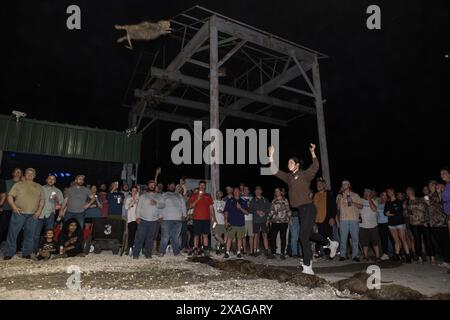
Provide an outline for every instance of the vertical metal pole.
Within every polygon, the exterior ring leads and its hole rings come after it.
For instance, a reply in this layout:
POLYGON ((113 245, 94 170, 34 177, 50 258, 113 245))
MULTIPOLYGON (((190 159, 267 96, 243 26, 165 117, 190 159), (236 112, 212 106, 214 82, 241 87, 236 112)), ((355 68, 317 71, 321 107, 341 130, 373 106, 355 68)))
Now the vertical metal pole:
MULTIPOLYGON (((133 173, 133 164, 131 163, 126 163, 123 168, 126 170, 126 178, 125 180, 129 185, 131 187, 133 183, 131 176, 133 173)), ((133 108, 132 108, 129 113, 128 120, 128 127, 131 128, 137 126, 138 118, 137 114, 136 113, 133 108)), ((137 172, 136 175, 137 177, 137 172)), ((137 179, 136 182, 137 184, 137 179)))
MULTIPOLYGON (((206 162, 204 165, 204 179, 206 180, 210 180, 211 176, 210 175, 210 169, 211 171, 210 164, 209 166, 206 162)), ((207 144, 205 143, 203 143, 203 149, 205 148, 207 144)))
POLYGON ((327 183, 328 189, 331 189, 331 183, 328 155, 325 124, 322 95, 321 88, 319 66, 318 61, 316 56, 312 69, 313 79, 313 83, 315 90, 315 97, 316 115, 317 119, 319 140, 320 150, 320 155, 322 171, 323 176, 327 183))
MULTIPOLYGON (((218 65, 218 33, 216 23, 216 18, 214 15, 210 17, 209 23, 210 43, 210 129, 219 129, 219 88, 218 65)), ((220 178, 219 163, 212 163, 210 167, 211 167, 211 175, 212 195, 214 199, 215 197, 216 191, 220 190, 220 178)), ((215 152, 219 152, 219 141, 217 141, 216 147, 217 147, 215 152)))

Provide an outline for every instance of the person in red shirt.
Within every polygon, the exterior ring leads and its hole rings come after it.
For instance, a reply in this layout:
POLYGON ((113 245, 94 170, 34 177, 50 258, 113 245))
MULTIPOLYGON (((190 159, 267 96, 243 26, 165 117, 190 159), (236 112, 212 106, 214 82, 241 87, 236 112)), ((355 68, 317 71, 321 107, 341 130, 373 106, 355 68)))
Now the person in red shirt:
POLYGON ((199 183, 199 190, 192 195, 188 201, 189 207, 193 209, 193 222, 194 242, 194 246, 189 255, 193 254, 197 255, 201 253, 198 248, 199 246, 199 239, 201 235, 203 242, 204 255, 207 255, 208 241, 208 236, 211 232, 211 228, 210 221, 215 222, 215 216, 213 206, 213 200, 209 193, 205 193, 206 186, 206 182, 202 180, 199 183))

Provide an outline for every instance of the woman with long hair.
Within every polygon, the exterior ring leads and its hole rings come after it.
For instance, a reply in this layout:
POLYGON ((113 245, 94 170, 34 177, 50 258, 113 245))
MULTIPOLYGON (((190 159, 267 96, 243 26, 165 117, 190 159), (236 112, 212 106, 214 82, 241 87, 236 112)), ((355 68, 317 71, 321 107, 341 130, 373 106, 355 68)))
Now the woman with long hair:
POLYGON ((63 226, 62 230, 58 237, 58 247, 61 248, 62 246, 62 253, 60 249, 61 254, 68 257, 73 257, 82 255, 83 247, 83 233, 80 225, 77 219, 73 218, 66 221, 63 226))
POLYGON ((394 239, 395 253, 392 260, 396 261, 400 261, 400 251, 402 247, 405 253, 406 257, 405 259, 407 263, 411 263, 411 258, 408 243, 406 237, 406 226, 403 213, 403 204, 401 200, 397 199, 395 191, 393 188, 388 188, 386 192, 388 197, 388 201, 385 204, 384 212, 387 217, 388 215, 388 226, 393 239, 394 239))

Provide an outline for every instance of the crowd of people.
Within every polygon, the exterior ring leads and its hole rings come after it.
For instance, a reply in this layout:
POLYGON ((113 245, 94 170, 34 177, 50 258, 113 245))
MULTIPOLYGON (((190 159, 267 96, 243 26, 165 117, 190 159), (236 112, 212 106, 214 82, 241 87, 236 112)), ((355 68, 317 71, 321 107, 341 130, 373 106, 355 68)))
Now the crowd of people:
POLYGON ((151 258, 155 251, 160 257, 170 252, 175 256, 210 255, 210 249, 224 258, 264 255, 268 259, 301 259, 303 273, 313 274, 312 262, 318 259, 339 257, 340 262, 350 259, 354 262, 374 260, 376 264, 386 260, 423 263, 427 261, 432 264, 450 268, 450 175, 448 169, 441 169, 440 177, 444 183, 432 180, 419 192, 410 187, 401 193, 389 188, 378 195, 374 190, 364 189, 362 197, 352 190, 350 181, 344 180, 336 196, 327 187, 327 182, 321 177, 316 179, 315 192, 310 186, 320 168, 315 152, 315 145, 310 145, 312 165, 303 170, 301 160, 294 157, 289 159, 287 173, 278 169, 272 159, 274 148, 269 148, 272 173, 287 184, 288 190, 276 186, 271 200, 265 196, 262 186, 255 186, 253 190, 244 183, 234 187, 227 186, 225 195, 219 190, 214 196, 206 192, 206 181, 200 181, 197 188, 188 191, 183 178, 178 182, 158 183, 159 168, 154 178, 144 186, 113 182, 107 190, 106 186, 85 185, 85 177, 79 174, 68 188, 61 190, 56 187, 56 176, 49 175, 44 186, 35 182, 36 173, 34 169, 14 169, 11 180, 0 180, 0 241, 6 240, 3 249, 3 259, 10 260, 19 250, 23 258, 45 260, 54 257, 82 256, 87 253, 84 249, 84 230, 99 218, 114 218, 126 221, 128 242, 123 244, 129 249, 128 255, 136 259, 142 257, 151 258))

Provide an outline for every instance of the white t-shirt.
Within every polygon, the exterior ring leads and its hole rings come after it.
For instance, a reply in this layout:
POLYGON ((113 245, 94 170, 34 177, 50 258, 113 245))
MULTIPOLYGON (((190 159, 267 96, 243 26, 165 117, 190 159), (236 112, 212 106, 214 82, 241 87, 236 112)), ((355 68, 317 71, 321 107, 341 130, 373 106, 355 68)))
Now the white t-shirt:
MULTIPOLYGON (((252 201, 252 196, 241 196, 241 200, 242 198, 245 202, 246 201, 248 208, 250 204, 251 199, 252 201)), ((246 214, 245 217, 245 221, 253 221, 253 215, 251 214, 246 214)))
MULTIPOLYGON (((378 219, 378 211, 373 211, 370 206, 368 200, 364 199, 362 199, 363 208, 360 211, 362 222, 360 225, 361 228, 369 229, 372 228, 377 227, 378 223, 377 221, 378 219)), ((374 204, 378 206, 377 200, 373 200, 374 204)))
POLYGON ((130 208, 131 203, 133 199, 130 195, 125 201, 124 209, 127 210, 127 221, 128 223, 136 221, 136 211, 137 203, 139 198, 137 196, 135 204, 130 208))
POLYGON ((214 200, 213 205, 218 226, 219 225, 223 225, 225 224, 224 217, 224 213, 225 201, 221 200, 214 200))

